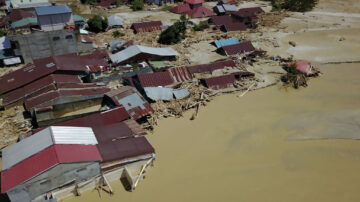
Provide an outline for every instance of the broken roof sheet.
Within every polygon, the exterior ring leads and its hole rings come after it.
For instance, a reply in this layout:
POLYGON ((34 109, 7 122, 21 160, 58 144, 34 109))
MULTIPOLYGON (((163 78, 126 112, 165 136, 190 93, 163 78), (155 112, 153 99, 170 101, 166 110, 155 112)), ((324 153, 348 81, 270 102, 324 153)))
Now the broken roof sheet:
POLYGON ((235 81, 235 76, 232 74, 228 75, 225 75, 214 77, 203 79, 202 79, 205 83, 208 88, 217 89, 215 90, 227 88, 234 87, 233 85, 235 81))
POLYGON ((154 111, 150 105, 138 92, 134 87, 128 86, 123 86, 116 90, 113 90, 105 94, 107 96, 113 101, 116 106, 120 106, 120 105, 124 106, 127 111, 131 117, 135 120, 136 120, 149 114, 154 111))
POLYGON ((192 76, 186 67, 173 67, 166 70, 171 74, 169 75, 173 78, 174 82, 182 82, 192 80, 192 76))
POLYGON ((103 97, 104 94, 110 91, 110 89, 106 87, 89 87, 91 88, 71 89, 61 89, 47 92, 43 94, 31 98, 26 100, 24 103, 26 110, 29 111, 34 108, 37 107, 43 107, 56 105, 68 103, 81 101, 86 100, 99 98, 103 97))
POLYGON ((214 41, 215 44, 217 48, 219 48, 223 46, 238 44, 239 43, 239 39, 235 38, 228 38, 230 39, 218 40, 214 41))
POLYGON ((190 93, 187 89, 183 89, 181 88, 177 89, 161 87, 146 87, 144 89, 147 97, 154 101, 161 100, 166 100, 168 101, 174 98, 179 99, 181 99, 187 97, 190 93))
POLYGON ((161 30, 162 22, 160 21, 148 21, 146 22, 133 23, 132 25, 132 27, 137 33, 142 32, 149 32, 157 30, 161 30))
POLYGON ((39 7, 35 8, 35 11, 38 16, 47 15, 53 15, 67 13, 72 13, 72 10, 66 5, 57 5, 53 6, 49 6, 39 7))
POLYGON ((102 159, 100 153, 95 145, 53 145, 51 146, 11 167, 11 168, 1 172, 1 192, 4 193, 18 185, 44 172, 54 166, 61 163, 91 162, 96 161, 101 161, 102 159))
POLYGON ((97 140, 91 128, 89 127, 74 127, 54 126, 46 128, 39 132, 17 143, 4 148, 2 151, 3 156, 2 161, 2 170, 5 170, 30 157, 55 144, 72 144, 95 145, 97 144, 97 140))
POLYGON ((248 42, 242 42, 244 43, 237 44, 226 46, 221 47, 226 54, 227 55, 234 55, 240 53, 250 52, 255 50, 255 49, 250 41, 246 41, 248 42))
POLYGON ((156 48, 143 46, 137 45, 133 45, 115 54, 111 55, 110 56, 111 61, 115 63, 120 63, 132 60, 134 57, 142 53, 146 54, 149 56, 144 56, 143 60, 144 59, 148 57, 155 56, 165 57, 168 56, 178 56, 178 53, 173 49, 169 47, 170 48, 156 48))
POLYGON ((165 86, 170 85, 174 82, 168 71, 164 71, 166 72, 157 72, 145 74, 137 74, 141 87, 150 87, 165 86))
POLYGON ((192 74, 197 73, 213 73, 211 72, 217 69, 222 69, 225 67, 232 67, 236 66, 235 62, 232 60, 227 60, 225 61, 220 61, 212 63, 206 64, 197 65, 193 66, 189 66, 187 67, 188 71, 192 74))

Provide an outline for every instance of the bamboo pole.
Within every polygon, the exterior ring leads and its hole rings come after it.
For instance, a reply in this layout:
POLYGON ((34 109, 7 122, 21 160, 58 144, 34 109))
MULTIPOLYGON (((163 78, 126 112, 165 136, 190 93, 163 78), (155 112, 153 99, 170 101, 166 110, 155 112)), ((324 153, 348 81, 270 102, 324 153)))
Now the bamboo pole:
POLYGON ((250 85, 248 89, 240 95, 236 96, 238 97, 242 97, 256 84, 254 83, 251 85, 250 85))

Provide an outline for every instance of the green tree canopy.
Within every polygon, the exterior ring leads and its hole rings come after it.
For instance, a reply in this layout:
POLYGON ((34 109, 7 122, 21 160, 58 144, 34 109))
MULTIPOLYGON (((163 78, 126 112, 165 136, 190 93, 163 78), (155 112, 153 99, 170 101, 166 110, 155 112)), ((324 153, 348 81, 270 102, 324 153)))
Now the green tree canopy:
POLYGON ((95 15, 89 19, 87 23, 88 23, 89 27, 89 30, 96 33, 103 31, 107 28, 108 24, 108 19, 106 17, 104 18, 98 15, 95 15))
POLYGON ((134 11, 138 10, 142 10, 144 7, 144 2, 141 0, 135 0, 131 2, 131 9, 135 10, 134 11))

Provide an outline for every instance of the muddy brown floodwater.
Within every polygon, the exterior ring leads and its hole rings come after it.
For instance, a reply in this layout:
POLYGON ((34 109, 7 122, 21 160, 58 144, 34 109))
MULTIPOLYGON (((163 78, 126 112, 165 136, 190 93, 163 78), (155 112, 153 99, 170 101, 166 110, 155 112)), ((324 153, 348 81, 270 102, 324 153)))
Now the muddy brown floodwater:
POLYGON ((360 201, 360 142, 356 140, 333 138, 358 138, 360 131, 360 71, 359 64, 321 65, 324 76, 311 80, 308 88, 297 90, 290 89, 286 90, 275 86, 249 93, 241 99, 233 95, 219 96, 205 108, 201 108, 196 120, 190 122, 191 111, 182 118, 161 120, 154 134, 148 135, 158 154, 153 168, 148 169, 147 178, 139 183, 138 188, 133 192, 125 192, 119 181, 111 183, 116 194, 111 197, 103 192, 100 197, 97 191, 86 192, 80 197, 72 198, 66 201, 86 202, 105 201, 141 202, 148 201, 167 202, 232 201, 236 202, 243 201, 303 202, 315 201, 360 201))

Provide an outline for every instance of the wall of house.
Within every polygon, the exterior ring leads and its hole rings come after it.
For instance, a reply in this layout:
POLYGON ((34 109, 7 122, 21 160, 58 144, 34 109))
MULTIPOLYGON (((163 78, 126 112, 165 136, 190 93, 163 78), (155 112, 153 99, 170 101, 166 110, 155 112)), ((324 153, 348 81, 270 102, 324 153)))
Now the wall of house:
POLYGON ((37 16, 38 20, 38 22, 42 30, 46 31, 50 31, 59 30, 63 29, 65 25, 72 25, 74 24, 73 17, 71 13, 62 13, 64 14, 49 15, 37 16))
POLYGON ((34 33, 21 35, 21 34, 9 36, 9 38, 12 42, 15 47, 14 48, 15 54, 23 57, 25 63, 31 63, 35 59, 47 57, 52 56, 78 52, 77 42, 74 30, 58 30, 56 31, 42 32, 38 32, 34 33))
POLYGON ((78 183, 100 174, 100 167, 99 162, 86 162, 82 163, 69 163, 59 164, 43 173, 19 185, 7 192, 9 197, 12 202, 18 202, 29 201, 35 198, 40 195, 51 191, 59 187, 67 185, 73 183, 78 183))

